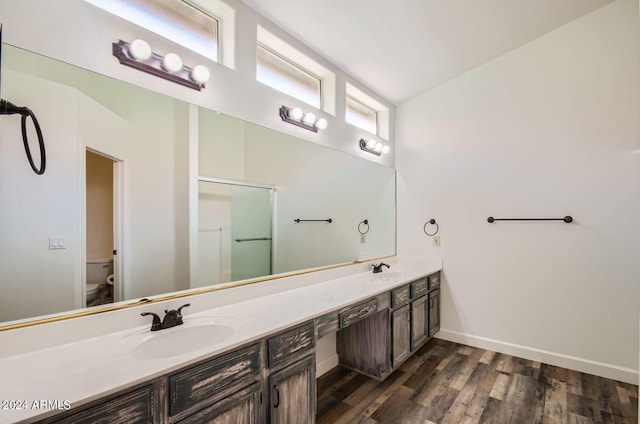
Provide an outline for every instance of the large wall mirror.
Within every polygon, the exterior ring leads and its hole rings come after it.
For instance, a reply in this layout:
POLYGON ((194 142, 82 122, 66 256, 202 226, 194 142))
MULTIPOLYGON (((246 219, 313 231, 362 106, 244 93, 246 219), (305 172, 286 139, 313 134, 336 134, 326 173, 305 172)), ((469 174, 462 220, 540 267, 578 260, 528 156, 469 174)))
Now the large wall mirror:
MULTIPOLYGON (((195 288, 228 285, 238 281, 387 256, 395 254, 395 173, 394 169, 221 114, 8 45, 2 45, 2 98, 33 109, 39 119, 46 143, 47 167, 45 175, 36 175, 29 166, 22 143, 19 116, 0 116, 0 290, 0 327, 88 307, 105 309, 105 305, 195 288)), ((34 134, 30 136, 35 159, 39 156, 34 134)))

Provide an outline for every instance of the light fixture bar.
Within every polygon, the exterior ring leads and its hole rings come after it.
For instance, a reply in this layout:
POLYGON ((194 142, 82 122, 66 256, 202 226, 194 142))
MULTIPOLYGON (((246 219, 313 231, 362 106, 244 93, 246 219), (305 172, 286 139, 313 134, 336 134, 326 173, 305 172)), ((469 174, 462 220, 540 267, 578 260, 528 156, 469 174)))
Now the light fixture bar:
POLYGON ((120 39, 117 43, 113 43, 113 54, 119 61, 122 64, 136 69, 168 80, 199 91, 205 87, 204 83, 193 81, 190 76, 192 75, 193 69, 187 66, 181 66, 177 72, 172 73, 164 69, 163 64, 164 57, 154 53, 146 60, 138 60, 134 58, 130 51, 130 44, 120 39))
POLYGON ((295 119, 291 117, 292 108, 287 107, 283 105, 279 110, 279 114, 282 120, 289 123, 300 127, 317 133, 318 129, 314 123, 310 124, 305 123, 302 119, 295 119))
POLYGON ((361 139, 360 138, 359 145, 360 149, 369 153, 379 156, 381 156, 382 152, 381 150, 376 150, 367 146, 367 140, 361 139))
POLYGON ((311 112, 305 113, 299 108, 290 108, 283 105, 279 110, 279 115, 283 121, 284 121, 316 133, 320 130, 327 128, 328 124, 327 119, 321 117, 317 119, 315 114, 311 112))

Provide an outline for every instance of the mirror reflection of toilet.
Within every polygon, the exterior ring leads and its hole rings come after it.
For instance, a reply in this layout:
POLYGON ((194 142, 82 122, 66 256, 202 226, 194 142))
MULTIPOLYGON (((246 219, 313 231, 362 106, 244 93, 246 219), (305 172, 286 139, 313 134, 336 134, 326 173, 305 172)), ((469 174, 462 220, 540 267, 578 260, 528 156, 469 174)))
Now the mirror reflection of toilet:
POLYGON ((114 280, 113 269, 113 259, 88 259, 86 265, 86 306, 95 306, 101 304, 113 302, 113 284, 114 280))

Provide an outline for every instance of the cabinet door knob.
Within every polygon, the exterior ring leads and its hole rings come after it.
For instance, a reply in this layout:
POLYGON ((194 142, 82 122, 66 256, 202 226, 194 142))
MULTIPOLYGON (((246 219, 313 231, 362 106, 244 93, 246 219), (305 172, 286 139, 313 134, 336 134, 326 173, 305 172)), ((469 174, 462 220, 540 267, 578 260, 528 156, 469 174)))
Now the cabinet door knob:
POLYGON ((277 408, 279 406, 280 402, 280 396, 279 392, 278 387, 279 386, 275 385, 274 386, 276 396, 275 403, 273 406, 275 408, 277 408))

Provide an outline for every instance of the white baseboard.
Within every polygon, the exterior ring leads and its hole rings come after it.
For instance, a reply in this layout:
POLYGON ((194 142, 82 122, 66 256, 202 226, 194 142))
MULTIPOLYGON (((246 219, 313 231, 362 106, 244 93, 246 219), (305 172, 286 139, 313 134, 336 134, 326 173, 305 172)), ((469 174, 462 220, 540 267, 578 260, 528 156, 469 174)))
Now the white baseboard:
POLYGON ((322 360, 322 361, 316 363, 316 378, 326 373, 337 366, 339 362, 337 353, 322 360))
POLYGON ((437 338, 497 352, 578 371, 628 383, 637 385, 639 381, 639 375, 637 370, 589 360, 548 351, 541 350, 529 347, 476 336, 468 334, 444 330, 440 330, 435 336, 437 338))

